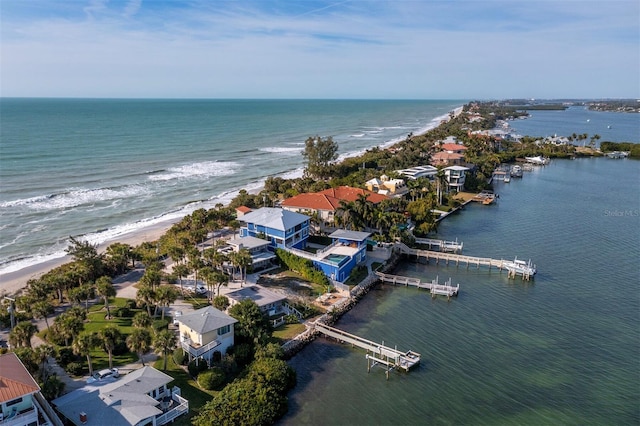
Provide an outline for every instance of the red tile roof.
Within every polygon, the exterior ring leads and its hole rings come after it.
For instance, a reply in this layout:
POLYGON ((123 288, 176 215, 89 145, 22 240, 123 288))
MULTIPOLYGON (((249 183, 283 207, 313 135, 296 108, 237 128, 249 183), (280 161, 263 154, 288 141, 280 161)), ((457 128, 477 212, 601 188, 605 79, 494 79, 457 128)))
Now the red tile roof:
POLYGON ((36 382, 19 359, 14 353, 11 352, 0 356, 0 403, 2 403, 30 394, 40 391, 40 388, 36 382))
POLYGON ((282 202, 282 207, 294 207, 312 210, 320 210, 335 211, 340 205, 340 201, 351 202, 357 200, 358 196, 362 194, 367 194, 367 200, 376 204, 389 197, 363 189, 343 186, 314 193, 304 193, 287 199, 282 202))
POLYGON ((367 200, 375 204, 389 198, 387 196, 380 194, 375 193, 364 189, 351 187, 347 186, 340 186, 335 188, 331 188, 320 192, 321 194, 325 194, 345 201, 351 202, 357 200, 359 196, 363 194, 367 194, 367 200))
POLYGON ((467 147, 459 144, 446 143, 441 145, 441 149, 444 151, 450 151, 454 152, 459 151, 463 151, 467 149, 467 147))
POLYGON ((442 152, 438 152, 434 154, 433 153, 432 157, 432 161, 449 161, 460 160, 464 158, 464 155, 456 153, 442 152))
POLYGON ((238 207, 237 206, 236 210, 243 213, 247 213, 251 211, 252 211, 252 209, 246 206, 243 205, 238 207))

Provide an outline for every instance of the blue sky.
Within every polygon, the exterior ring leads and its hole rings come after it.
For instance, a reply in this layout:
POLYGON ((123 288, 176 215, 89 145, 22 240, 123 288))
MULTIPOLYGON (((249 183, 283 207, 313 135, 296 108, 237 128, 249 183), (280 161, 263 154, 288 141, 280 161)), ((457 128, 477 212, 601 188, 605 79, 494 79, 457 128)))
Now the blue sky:
POLYGON ((634 0, 585 1, 581 0, 391 0, 300 1, 290 0, 72 0, 1 0, 0 5, 0 96, 54 97, 283 98, 488 99, 523 97, 546 98, 640 98, 640 2, 634 0))

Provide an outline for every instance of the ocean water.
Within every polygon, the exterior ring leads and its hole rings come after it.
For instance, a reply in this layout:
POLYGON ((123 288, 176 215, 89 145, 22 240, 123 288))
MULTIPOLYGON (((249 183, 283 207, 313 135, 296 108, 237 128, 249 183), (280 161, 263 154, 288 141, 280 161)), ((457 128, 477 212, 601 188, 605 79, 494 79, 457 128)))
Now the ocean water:
POLYGON ((531 110, 529 118, 516 120, 509 122, 510 125, 518 134, 543 137, 556 135, 561 136, 571 136, 574 132, 578 135, 586 133, 590 136, 584 143, 588 144, 591 136, 600 135, 601 139, 595 142, 597 147, 603 141, 616 142, 627 142, 640 143, 640 113, 626 113, 589 111, 585 106, 572 106, 563 111, 555 111, 531 110))
POLYGON ((82 236, 93 243, 100 243, 169 219, 178 219, 198 208, 209 208, 229 201, 241 189, 258 189, 268 176, 299 176, 303 166, 302 150, 306 139, 313 135, 331 136, 339 143, 339 155, 352 155, 368 148, 389 144, 434 126, 450 111, 462 105, 464 101, 266 100, 112 100, 72 99, 0 99, 0 272, 8 272, 63 255, 70 236, 82 236))
POLYGON ((556 160, 509 183, 496 183, 497 204, 489 206, 473 204, 440 223, 438 237, 449 240, 457 238, 464 243, 464 254, 507 259, 532 259, 539 271, 534 280, 511 279, 494 269, 403 261, 394 273, 430 280, 438 276, 441 282, 451 277, 454 285, 460 283, 460 295, 450 301, 443 297, 432 299, 424 290, 386 285, 378 286, 337 322, 337 328, 404 350, 414 350, 422 355, 421 364, 408 374, 393 372, 387 382, 383 369, 375 368, 368 374, 364 351, 319 337, 289 361, 298 373, 298 385, 289 395, 291 409, 280 425, 640 425, 640 161, 601 159, 556 160))

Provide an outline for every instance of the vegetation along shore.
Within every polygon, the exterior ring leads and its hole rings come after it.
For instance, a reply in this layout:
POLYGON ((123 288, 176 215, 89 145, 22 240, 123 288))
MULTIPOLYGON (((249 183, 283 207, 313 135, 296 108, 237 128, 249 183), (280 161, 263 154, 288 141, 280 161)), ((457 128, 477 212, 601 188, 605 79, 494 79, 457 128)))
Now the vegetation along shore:
MULTIPOLYGON (((337 162, 339 146, 330 136, 309 136, 302 152, 307 165, 301 178, 269 177, 260 191, 241 191, 229 204, 196 211, 177 222, 156 227, 145 242, 135 238, 100 247, 72 237, 67 252, 71 261, 56 264, 49 270, 11 276, 12 286, 5 286, 0 320, 9 344, 1 352, 13 351, 37 380, 45 397, 64 415, 68 402, 59 397, 69 391, 64 383, 84 384, 83 379, 102 369, 118 367, 122 370, 155 357, 154 367, 169 375, 182 396, 168 395, 172 401, 188 401, 188 411, 177 412, 177 424, 272 424, 287 412, 287 392, 295 386, 296 374, 284 361, 315 337, 312 324, 318 321, 332 325, 379 281, 375 273, 389 271, 402 256, 395 247, 420 248, 415 239, 432 237, 441 219, 480 193, 491 194, 494 176, 503 164, 524 162, 531 158, 574 158, 578 156, 600 156, 612 151, 627 151, 629 157, 640 157, 640 144, 600 141, 600 135, 572 134, 550 139, 534 135, 520 137, 509 132, 509 122, 527 116, 527 109, 554 109, 563 105, 514 101, 472 102, 453 112, 435 128, 419 135, 408 134, 405 140, 386 148, 373 148, 356 157, 337 162), (196 337, 194 330, 207 324, 196 319, 213 317, 223 322, 196 337), (51 372, 50 359, 55 359, 70 382, 51 372), (285 228, 265 226, 276 217, 285 228), (216 340, 206 341, 208 331, 214 332, 216 340), (260 297, 245 293, 249 287, 260 297), (270 301, 260 305, 260 298, 270 301)), ((597 109, 630 111, 616 103, 597 102, 597 109)), ((173 412, 171 407, 157 416, 173 412)))

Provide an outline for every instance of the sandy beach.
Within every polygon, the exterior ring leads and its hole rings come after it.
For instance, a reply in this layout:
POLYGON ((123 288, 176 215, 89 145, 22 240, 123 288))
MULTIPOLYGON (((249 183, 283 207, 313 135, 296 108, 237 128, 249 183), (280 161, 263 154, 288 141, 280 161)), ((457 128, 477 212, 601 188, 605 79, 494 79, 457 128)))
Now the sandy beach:
MULTIPOLYGON (((71 261, 70 256, 65 256, 40 263, 15 271, 0 274, 0 296, 7 295, 18 295, 25 286, 28 280, 33 278, 37 278, 56 267, 71 261)), ((136 246, 146 241, 154 241, 161 237, 177 220, 163 222, 125 234, 114 239, 103 243, 98 246, 98 251, 103 253, 110 244, 118 242, 136 246)))

